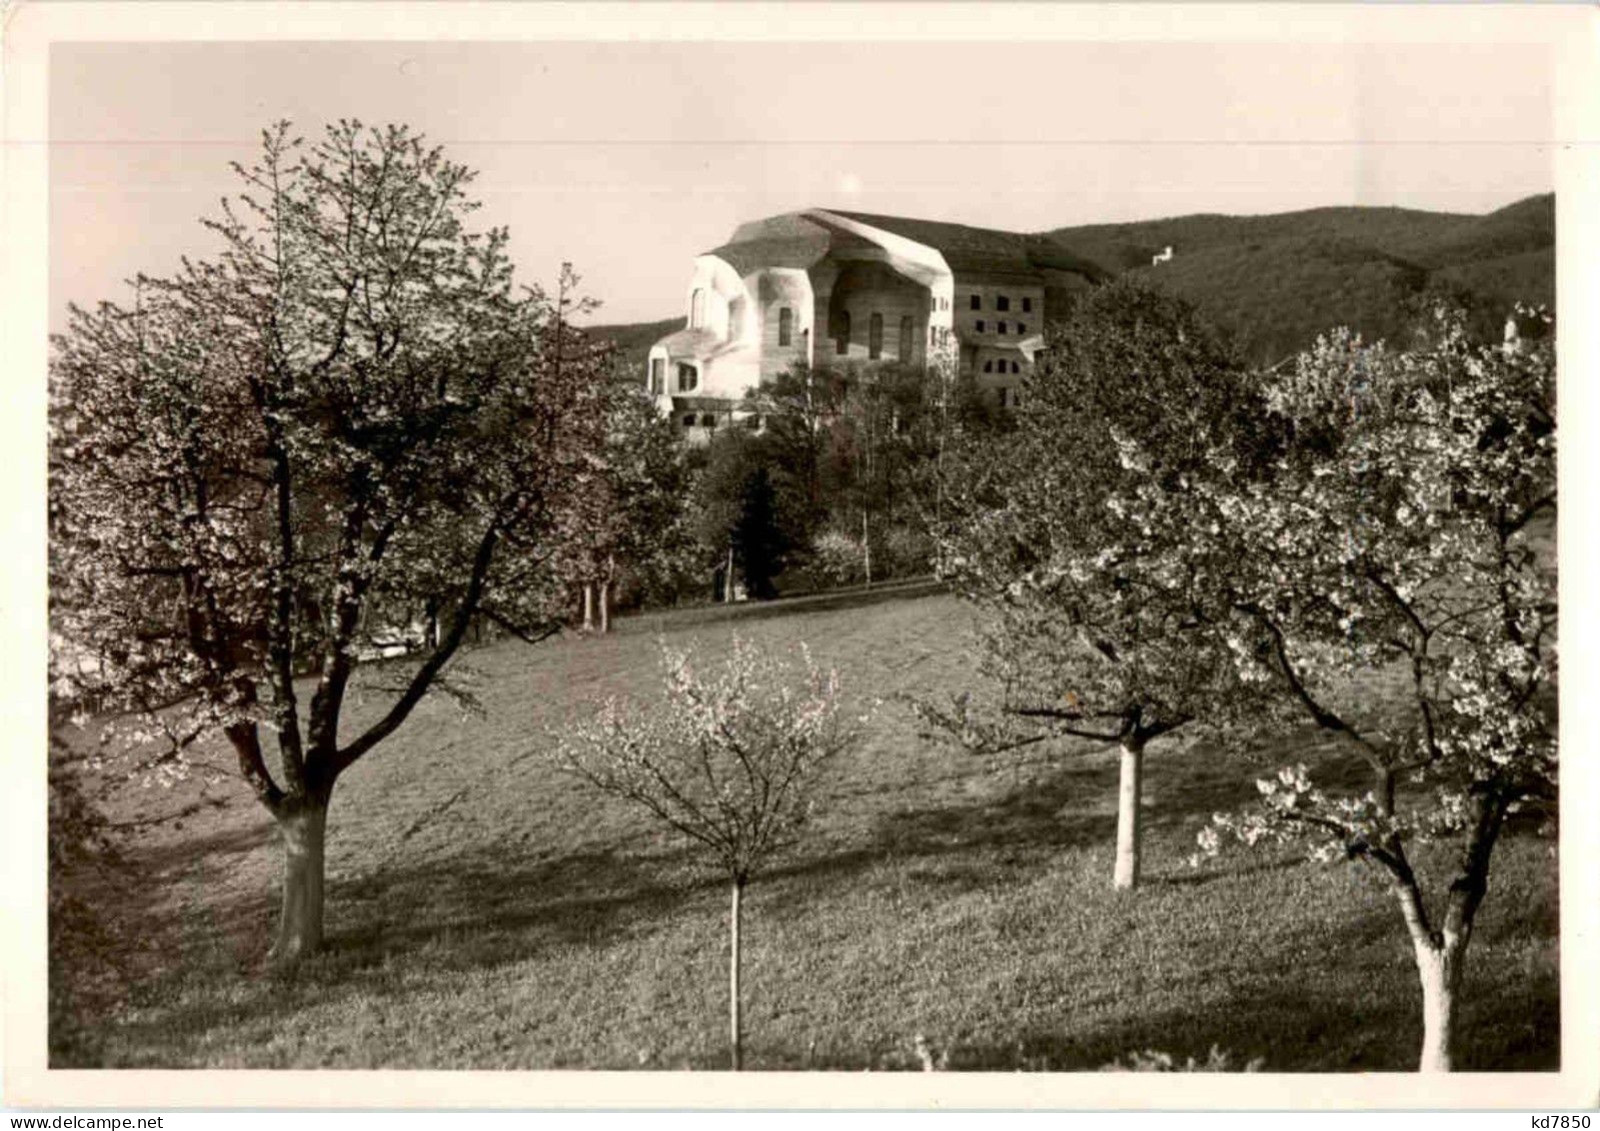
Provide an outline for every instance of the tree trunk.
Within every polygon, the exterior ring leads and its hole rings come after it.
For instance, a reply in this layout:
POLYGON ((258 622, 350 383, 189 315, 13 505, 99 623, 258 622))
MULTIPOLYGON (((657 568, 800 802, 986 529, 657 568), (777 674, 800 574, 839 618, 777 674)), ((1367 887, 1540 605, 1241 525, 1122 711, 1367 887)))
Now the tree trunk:
POLYGON ((864 507, 862 514, 864 569, 866 587, 872 586, 872 568, 870 542, 868 523, 868 514, 864 507))
POLYGON ((592 631, 594 624, 594 584, 585 580, 583 587, 583 615, 582 630, 586 633, 592 631))
POLYGON ((292 812, 277 819, 285 850, 282 906, 277 934, 268 958, 277 965, 290 966, 320 947, 323 937, 326 801, 307 800, 292 812))
POLYGON ((599 621, 598 632, 603 635, 609 632, 611 590, 615 572, 615 566, 614 557, 608 557, 606 572, 598 587, 599 621))
POLYGON ((740 1011, 741 991, 740 987, 741 945, 740 935, 741 919, 741 898, 745 880, 736 878, 732 884, 731 905, 730 991, 730 1046, 732 1071, 740 1071, 742 1066, 742 1041, 740 1011))
POLYGON ((1144 741, 1130 736, 1121 742, 1121 755, 1116 857, 1114 873, 1114 888, 1119 889, 1132 889, 1137 885, 1140 867, 1142 765, 1144 741))
POLYGON ((724 587, 724 603, 732 603, 734 599, 734 571, 735 565, 734 548, 731 541, 728 550, 726 572, 724 587))
POLYGON ((1431 929, 1419 884, 1397 840, 1387 847, 1393 886, 1413 945, 1423 997, 1423 1037, 1418 1070, 1425 1073, 1454 1071, 1455 1009, 1476 913, 1487 893, 1490 861, 1512 794, 1494 788, 1476 797, 1474 831, 1463 856, 1461 873, 1452 881, 1441 931, 1431 929))
POLYGON ((1463 967, 1464 947, 1450 940, 1438 945, 1426 940, 1413 940, 1423 997, 1424 1030, 1418 1071, 1426 1074, 1453 1071, 1453 1056, 1455 1005, 1463 967))

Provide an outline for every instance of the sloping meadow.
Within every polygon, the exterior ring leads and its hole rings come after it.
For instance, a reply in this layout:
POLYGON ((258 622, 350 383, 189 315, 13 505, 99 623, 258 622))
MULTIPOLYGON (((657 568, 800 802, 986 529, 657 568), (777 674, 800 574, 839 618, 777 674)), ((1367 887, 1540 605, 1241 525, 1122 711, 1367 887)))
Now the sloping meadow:
MULTIPOLYGON (((974 684, 970 610, 945 594, 859 602, 780 605, 732 619, 676 614, 630 618, 610 637, 490 644, 464 657, 485 713, 464 716, 447 697, 434 698, 338 786, 328 828, 328 948, 290 976, 265 971, 281 857, 272 824, 236 781, 136 793, 115 820, 200 805, 187 818, 128 836, 121 864, 57 875, 100 924, 96 945, 56 954, 52 974, 52 1067, 725 1068, 726 895, 722 878, 690 850, 618 803, 588 794, 545 762, 551 734, 606 696, 653 698, 659 686, 657 637, 716 656, 735 631, 769 648, 806 643, 821 663, 838 667, 853 714, 869 715, 856 748, 834 767, 810 832, 751 886, 745 901, 745 1065, 757 1069, 1096 1069, 1149 1048, 1204 1062, 1213 1048, 1269 1071, 1411 1070, 1422 1025, 1413 955, 1388 893, 1365 871, 1267 852, 1190 865, 1196 834, 1215 811, 1249 803, 1255 778, 1311 748, 1229 749, 1177 737, 1153 745, 1147 773, 1145 879, 1132 895, 1112 892, 1116 751, 1062 743, 983 758, 925 738, 899 693, 940 698, 974 684)), ((1553 1069, 1559 1061, 1557 871, 1553 841, 1515 827, 1501 844, 1463 990, 1462 1068, 1553 1069)), ((347 725, 357 727, 386 703, 381 666, 347 725)))

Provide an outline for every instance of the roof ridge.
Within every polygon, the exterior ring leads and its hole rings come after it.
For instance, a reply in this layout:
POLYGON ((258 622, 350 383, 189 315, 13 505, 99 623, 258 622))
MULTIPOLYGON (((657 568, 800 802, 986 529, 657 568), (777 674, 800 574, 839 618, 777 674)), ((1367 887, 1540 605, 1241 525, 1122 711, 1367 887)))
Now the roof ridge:
POLYGON ((808 211, 829 213, 863 221, 882 220, 898 221, 958 228, 976 232, 1013 236, 1023 239, 1034 238, 1035 233, 970 224, 963 221, 942 220, 894 214, 860 212, 852 210, 822 207, 808 210, 808 211))

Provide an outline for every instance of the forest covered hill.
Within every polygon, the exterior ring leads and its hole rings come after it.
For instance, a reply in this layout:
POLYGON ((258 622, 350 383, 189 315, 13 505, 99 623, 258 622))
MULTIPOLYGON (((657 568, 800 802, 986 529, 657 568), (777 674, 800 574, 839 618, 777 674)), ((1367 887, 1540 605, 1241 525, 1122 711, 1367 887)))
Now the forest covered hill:
POLYGON ((1055 229, 1047 234, 1116 271, 1130 273, 1191 299, 1210 320, 1236 335, 1251 360, 1269 363, 1302 349, 1332 325, 1350 325, 1369 338, 1395 338, 1405 332, 1416 298, 1427 293, 1451 293, 1468 304, 1484 332, 1492 332, 1517 300, 1554 306, 1555 223, 1553 194, 1528 198, 1482 216, 1390 208, 1345 207, 1246 217, 1202 214, 1161 220, 1055 229), (1153 266, 1151 259, 1169 245, 1175 250, 1172 260, 1153 266))
MULTIPOLYGON (((1249 360, 1268 365, 1310 345, 1317 335, 1336 325, 1349 325, 1368 338, 1397 339, 1405 333, 1418 299, 1431 293, 1452 294, 1468 306, 1481 333, 1493 334, 1515 301, 1555 305, 1555 200, 1543 193, 1480 216, 1388 207, 1334 207, 1256 216, 1200 214, 1145 221, 1057 228, 1041 235, 1115 273, 1130 274, 1190 299, 1210 321, 1235 335, 1249 360), (1175 250, 1171 260, 1154 266, 1151 259, 1169 245, 1175 250)), ((682 317, 650 323, 596 326, 591 331, 617 343, 630 370, 641 370, 652 342, 685 325, 682 317)))

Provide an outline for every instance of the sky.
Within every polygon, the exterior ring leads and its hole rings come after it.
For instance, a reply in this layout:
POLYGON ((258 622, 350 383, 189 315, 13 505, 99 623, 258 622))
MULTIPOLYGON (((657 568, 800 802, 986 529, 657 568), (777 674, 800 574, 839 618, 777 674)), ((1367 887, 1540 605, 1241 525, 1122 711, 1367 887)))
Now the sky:
POLYGON ((1257 214, 1324 205, 1389 205, 1462 212, 1487 211, 1554 186, 1552 69, 1548 46, 1512 43, 582 42, 245 42, 54 43, 49 58, 50 326, 62 327, 67 303, 126 298, 125 280, 135 273, 167 274, 183 253, 203 255, 214 245, 199 223, 237 183, 227 163, 252 159, 264 126, 285 117, 309 135, 339 117, 410 124, 478 173, 479 220, 509 227, 522 280, 547 283, 570 260, 602 307, 597 322, 646 321, 681 315, 693 256, 725 242, 740 221, 808 207, 841 207, 1024 230, 1205 212, 1257 214))

